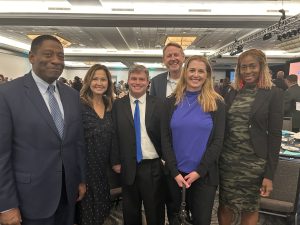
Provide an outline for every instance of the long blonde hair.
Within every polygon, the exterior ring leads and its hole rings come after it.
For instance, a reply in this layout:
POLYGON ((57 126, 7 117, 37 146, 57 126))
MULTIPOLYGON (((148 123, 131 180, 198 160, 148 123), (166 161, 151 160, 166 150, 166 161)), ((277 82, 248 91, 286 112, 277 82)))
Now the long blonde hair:
POLYGON ((97 64, 95 64, 88 70, 83 80, 83 84, 82 88, 80 92, 80 97, 82 101, 83 102, 93 108, 93 102, 92 97, 93 99, 93 94, 90 88, 91 83, 95 74, 97 70, 103 70, 105 73, 108 80, 108 87, 106 91, 103 96, 103 100, 106 108, 106 111, 110 111, 112 109, 113 97, 113 85, 111 77, 111 74, 108 69, 105 65, 97 64))
POLYGON ((198 103, 202 106, 202 110, 205 112, 209 112, 216 111, 217 109, 217 100, 219 100, 223 101, 223 98, 214 90, 213 85, 212 73, 212 69, 210 64, 206 58, 202 56, 195 55, 193 56, 192 56, 186 60, 179 80, 175 90, 174 93, 176 100, 175 104, 177 105, 181 102, 182 102, 185 95, 185 92, 187 88, 187 71, 190 63, 195 60, 199 61, 204 63, 206 67, 207 77, 205 81, 202 86, 201 90, 198 96, 198 103))
POLYGON ((240 70, 241 64, 241 62, 245 57, 250 56, 254 58, 259 63, 260 67, 260 71, 258 80, 257 85, 258 88, 265 89, 271 89, 272 85, 271 76, 269 68, 267 62, 266 56, 263 51, 256 49, 251 49, 242 53, 238 58, 238 62, 236 67, 235 78, 233 86, 234 89, 239 90, 244 86, 244 82, 241 76, 240 70))

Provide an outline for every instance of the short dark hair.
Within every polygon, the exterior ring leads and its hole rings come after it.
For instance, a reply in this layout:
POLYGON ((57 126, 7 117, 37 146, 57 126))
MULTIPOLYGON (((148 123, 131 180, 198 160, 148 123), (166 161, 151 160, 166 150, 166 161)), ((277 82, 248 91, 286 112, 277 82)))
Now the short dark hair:
POLYGON ((33 40, 31 44, 31 48, 30 51, 32 52, 36 52, 39 47, 41 46, 44 41, 50 40, 54 41, 58 43, 62 46, 61 42, 55 37, 51 35, 41 35, 39 36, 34 39, 33 40))
POLYGON ((297 83, 298 77, 297 75, 293 74, 290 75, 286 77, 288 78, 286 78, 289 82, 293 83, 297 83))

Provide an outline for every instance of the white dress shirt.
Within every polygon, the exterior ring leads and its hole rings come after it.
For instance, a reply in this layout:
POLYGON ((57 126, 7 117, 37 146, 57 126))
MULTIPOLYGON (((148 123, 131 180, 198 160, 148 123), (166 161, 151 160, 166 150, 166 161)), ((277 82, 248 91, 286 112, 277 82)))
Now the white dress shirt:
POLYGON ((153 144, 148 135, 146 128, 145 122, 146 104, 146 94, 145 94, 138 99, 135 98, 129 94, 130 102, 132 113, 133 119, 136 105, 135 100, 139 101, 140 116, 141 140, 141 144, 143 159, 154 159, 159 157, 155 148, 153 144))
POLYGON ((174 91, 176 87, 178 80, 177 80, 170 78, 170 74, 168 71, 167 81, 166 96, 167 97, 171 95, 174 91))

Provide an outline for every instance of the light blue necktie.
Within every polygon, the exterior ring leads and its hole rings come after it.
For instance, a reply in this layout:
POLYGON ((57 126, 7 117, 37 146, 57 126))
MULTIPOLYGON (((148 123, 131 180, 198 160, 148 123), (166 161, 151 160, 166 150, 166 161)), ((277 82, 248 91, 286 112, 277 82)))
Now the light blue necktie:
POLYGON ((49 102, 50 112, 54 121, 61 138, 63 137, 64 126, 64 122, 61 111, 60 110, 58 103, 54 95, 55 87, 54 85, 50 84, 47 90, 49 98, 49 102))
POLYGON ((143 158, 142 154, 141 141, 141 136, 140 119, 139 101, 140 100, 136 100, 134 101, 136 105, 134 115, 134 125, 135 129, 136 143, 136 154, 138 164, 142 159, 143 158))

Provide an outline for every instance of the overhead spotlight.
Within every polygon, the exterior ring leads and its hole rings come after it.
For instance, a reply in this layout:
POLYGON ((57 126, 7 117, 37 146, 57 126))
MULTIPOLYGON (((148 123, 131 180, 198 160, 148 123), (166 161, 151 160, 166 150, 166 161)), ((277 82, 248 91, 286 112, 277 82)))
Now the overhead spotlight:
POLYGON ((278 35, 277 38, 277 40, 282 41, 282 35, 278 35))
POLYGON ((263 40, 267 40, 271 38, 272 38, 272 33, 267 33, 263 36, 263 40))
POLYGON ((240 44, 237 48, 236 52, 238 52, 235 54, 238 54, 242 52, 243 52, 243 46, 241 45, 240 44))
POLYGON ((284 33, 278 34, 277 36, 277 40, 282 41, 284 39, 289 39, 300 34, 300 28, 296 29, 293 29, 288 31, 284 33))
POLYGON ((230 54, 230 56, 232 56, 236 55, 235 51, 231 51, 230 54))
POLYGON ((298 30, 294 29, 292 30, 291 31, 292 35, 295 36, 297 35, 297 31, 298 30))
POLYGON ((282 36, 283 39, 286 39, 288 37, 287 33, 283 33, 282 36))
POLYGON ((236 50, 234 50, 230 52, 230 56, 233 56, 238 54, 242 52, 243 52, 243 45, 238 45, 240 46, 237 46, 236 50))

